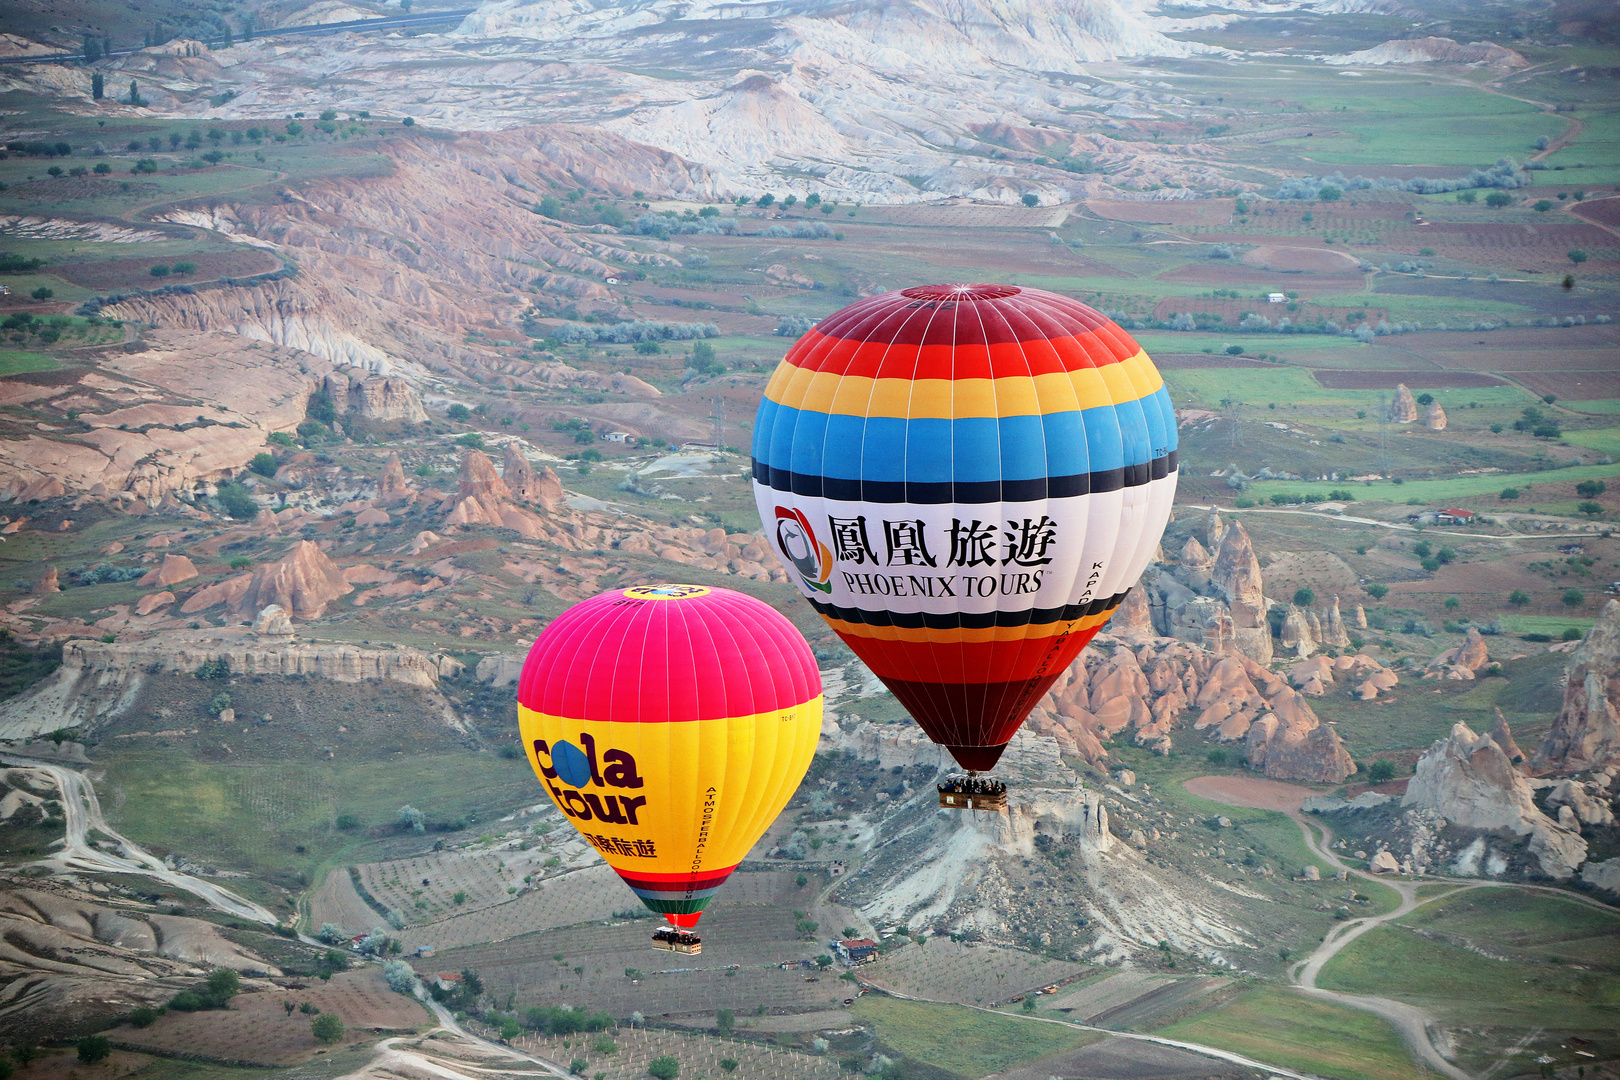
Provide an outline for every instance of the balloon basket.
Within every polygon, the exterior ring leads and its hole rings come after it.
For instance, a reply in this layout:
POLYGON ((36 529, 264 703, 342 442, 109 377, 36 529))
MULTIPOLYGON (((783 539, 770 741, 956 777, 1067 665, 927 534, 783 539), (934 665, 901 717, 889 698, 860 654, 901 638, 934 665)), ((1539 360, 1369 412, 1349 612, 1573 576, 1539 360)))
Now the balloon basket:
POLYGON ((944 809, 1001 811, 1007 808, 1006 785, 999 781, 959 775, 946 778, 937 784, 939 806, 944 809))
POLYGON ((698 956, 702 950, 700 936, 691 931, 669 927, 663 927, 653 933, 652 940, 653 947, 658 950, 698 956))

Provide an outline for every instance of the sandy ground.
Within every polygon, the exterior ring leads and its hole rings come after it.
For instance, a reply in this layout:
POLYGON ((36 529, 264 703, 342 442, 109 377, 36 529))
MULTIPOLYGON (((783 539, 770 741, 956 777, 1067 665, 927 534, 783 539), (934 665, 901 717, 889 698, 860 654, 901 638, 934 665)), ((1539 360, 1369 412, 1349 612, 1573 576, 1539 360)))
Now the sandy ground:
POLYGON ((365 903, 356 892, 346 867, 336 867, 329 871, 321 886, 311 897, 309 903, 310 923, 315 930, 325 923, 331 923, 353 934, 366 932, 382 924, 382 917, 365 903))

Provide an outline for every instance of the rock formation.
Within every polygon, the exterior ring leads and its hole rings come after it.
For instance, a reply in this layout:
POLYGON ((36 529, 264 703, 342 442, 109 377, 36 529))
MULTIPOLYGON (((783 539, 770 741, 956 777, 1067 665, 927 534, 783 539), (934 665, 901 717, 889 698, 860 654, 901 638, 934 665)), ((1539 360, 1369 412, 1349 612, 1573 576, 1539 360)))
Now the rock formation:
POLYGON ((281 604, 271 604, 259 611, 252 624, 252 632, 258 637, 284 637, 293 635, 295 631, 290 614, 281 604))
MULTIPOLYGON (((1262 587, 1261 569, 1247 533, 1241 523, 1235 522, 1223 529, 1212 575, 1213 584, 1223 593, 1229 607, 1232 624, 1232 647, 1261 664, 1269 663, 1273 654, 1272 639, 1262 587)), ((1212 531, 1219 520, 1212 515, 1212 531)))
POLYGON ((162 564, 142 576, 136 583, 142 587, 167 588, 199 576, 199 572, 189 558, 183 555, 165 554, 162 564))
POLYGON ((1563 775, 1620 765, 1620 662, 1620 600, 1608 600, 1594 625, 1570 657, 1562 709, 1536 755, 1533 768, 1540 774, 1563 775))
POLYGON ((379 477, 376 501, 378 505, 390 505, 413 498, 414 494, 408 484, 398 452, 391 452, 379 477))
POLYGON ((1293 649, 1301 659, 1309 657, 1317 648, 1305 613, 1297 606, 1290 604, 1284 617, 1279 636, 1280 643, 1286 649, 1293 649))
POLYGON ((1390 40, 1368 49, 1348 54, 1325 57, 1323 62, 1335 65, 1373 65, 1427 63, 1451 63, 1489 66, 1503 71, 1526 66, 1529 62, 1524 56, 1509 48, 1491 42, 1476 42, 1465 45, 1446 37, 1428 36, 1423 38, 1390 40))
POLYGON ((1511 763, 1517 768, 1524 764, 1527 758, 1514 739, 1509 726, 1499 707, 1495 712, 1495 720, 1490 734, 1493 742, 1501 749, 1511 763))
POLYGON ((1354 610, 1354 624, 1359 629, 1368 629, 1369 626, 1363 605, 1357 603, 1354 610))
POLYGON ((408 383, 398 377, 387 377, 357 369, 331 373, 325 377, 324 387, 338 410, 345 414, 378 421, 403 421, 417 423, 425 422, 428 418, 418 396, 408 383))
POLYGON ((535 504, 548 511, 554 511, 564 506, 564 494, 558 475, 548 466, 543 468, 537 473, 520 450, 516 441, 506 443, 503 462, 502 478, 514 499, 535 504))
POLYGON ((1423 679, 1444 679, 1458 681, 1472 681, 1490 662, 1487 646, 1477 628, 1470 626, 1466 631, 1463 643, 1434 657, 1426 666, 1423 679))
POLYGON ((1445 430, 1447 425, 1447 417, 1438 400, 1432 400, 1428 406, 1425 418, 1425 426, 1428 430, 1437 432, 1445 430))
POLYGON ((1579 832, 1562 826, 1536 807, 1530 782, 1514 769, 1507 754, 1490 735, 1477 735, 1463 723, 1457 723, 1448 737, 1437 741, 1419 760, 1401 805, 1434 810, 1456 826, 1502 832, 1529 838, 1529 852, 1538 859, 1543 873, 1557 879, 1568 879, 1585 859, 1587 847, 1579 832))
POLYGON ((1393 398, 1390 403, 1387 415, 1387 422, 1405 424, 1415 422, 1418 417, 1416 401, 1409 388, 1404 384, 1398 384, 1393 398))
POLYGON ((1322 645, 1341 649, 1349 647, 1351 643, 1342 615, 1338 596, 1334 595, 1323 626, 1323 631, 1319 640, 1322 645))
POLYGON ((53 564, 47 565, 33 589, 34 594, 42 596, 56 593, 60 591, 58 568, 53 564))
POLYGON ((544 524, 536 515, 512 505, 512 492, 496 472, 490 457, 481 451, 471 450, 463 459, 459 476, 457 493, 447 499, 441 508, 447 510, 444 525, 488 525, 512 529, 527 538, 539 538, 548 535, 544 524))
POLYGON ((134 609, 136 615, 144 617, 161 608, 175 603, 177 598, 173 592, 167 591, 147 594, 138 600, 134 609))
POLYGON ((1106 624, 1110 634, 1129 642, 1142 642, 1154 637, 1154 630, 1145 590, 1139 587, 1133 587, 1128 591, 1125 599, 1106 624))
POLYGON ((298 541, 279 562, 258 567, 250 573, 198 590, 181 605, 181 613, 191 614, 223 603, 231 615, 258 611, 273 604, 281 605, 301 620, 319 618, 330 602, 353 591, 340 570, 313 541, 298 541))

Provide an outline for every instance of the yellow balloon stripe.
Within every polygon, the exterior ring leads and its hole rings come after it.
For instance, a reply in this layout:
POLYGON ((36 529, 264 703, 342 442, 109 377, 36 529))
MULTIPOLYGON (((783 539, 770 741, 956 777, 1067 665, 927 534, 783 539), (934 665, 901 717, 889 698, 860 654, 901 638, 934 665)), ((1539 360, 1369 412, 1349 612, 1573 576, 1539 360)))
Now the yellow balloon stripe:
POLYGON ((875 625, 846 621, 833 616, 823 615, 828 624, 840 634, 881 640, 939 644, 967 644, 1023 641, 1088 630, 1106 623, 1115 609, 1111 609, 1077 619, 1015 626, 965 629, 906 628, 889 625, 875 625))
POLYGON ((726 869, 740 862, 790 800, 809 765, 820 733, 824 699, 820 695, 793 708, 753 715, 686 722, 640 723, 580 720, 547 715, 519 705, 520 728, 529 759, 554 803, 615 869, 634 874, 681 874, 726 869))
POLYGON ((848 376, 782 365, 766 390, 767 399, 788 407, 827 414, 924 419, 956 419, 1038 415, 1123 404, 1153 395, 1163 386, 1163 379, 1144 351, 1120 363, 1056 373, 989 379, 909 379, 848 376))

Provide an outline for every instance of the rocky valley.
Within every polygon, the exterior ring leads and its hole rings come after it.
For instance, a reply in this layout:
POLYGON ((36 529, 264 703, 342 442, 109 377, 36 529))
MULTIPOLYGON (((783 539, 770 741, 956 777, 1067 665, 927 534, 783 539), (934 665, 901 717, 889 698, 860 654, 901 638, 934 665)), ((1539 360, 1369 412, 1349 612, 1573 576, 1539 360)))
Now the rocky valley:
POLYGON ((1620 572, 1620 368, 1613 16, 1577 5, 1232 4, 1222 9, 1115 2, 861 6, 497 1, 470 8, 334 2, 96 5, 23 6, 1 18, 0 312, 0 1049, 64 1076, 105 1042, 108 1075, 459 1077, 555 1074, 638 1080, 669 1056, 682 1076, 959 1078, 1274 1076, 1385 1080, 1616 1076, 1612 1008, 1620 981, 1620 572), (858 298, 934 280, 1007 281, 1071 294, 1109 315, 1155 359, 1176 409, 1179 488, 1171 525, 1112 621, 1037 703, 995 773, 1010 786, 1005 811, 946 811, 934 789, 949 760, 791 587, 750 495, 752 420, 776 361, 817 320, 858 298), (811 774, 706 915, 703 954, 670 958, 647 949, 645 914, 536 786, 517 736, 516 683, 528 645, 567 606, 609 589, 674 581, 729 587, 770 603, 806 635, 828 703, 811 774))

